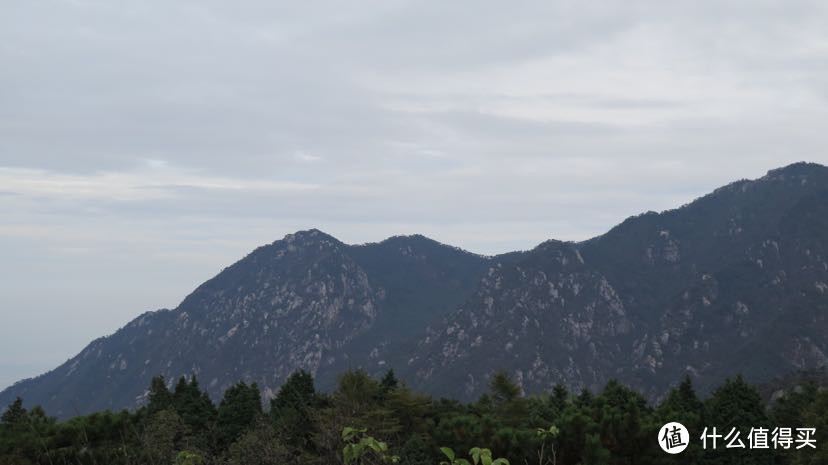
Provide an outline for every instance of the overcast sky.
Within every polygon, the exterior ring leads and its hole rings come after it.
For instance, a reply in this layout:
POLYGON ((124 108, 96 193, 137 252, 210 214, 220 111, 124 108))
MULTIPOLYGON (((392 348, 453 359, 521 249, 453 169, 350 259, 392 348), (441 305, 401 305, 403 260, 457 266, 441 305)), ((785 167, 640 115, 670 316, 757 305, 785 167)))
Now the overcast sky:
POLYGON ((679 206, 729 181, 760 176, 770 169, 803 159, 828 164, 828 12, 824 1, 565 2, 555 1, 368 1, 4 0, 0 14, 0 387, 55 367, 97 336, 109 334, 145 310, 175 306, 195 286, 256 247, 299 229, 317 227, 349 243, 376 241, 395 234, 420 233, 482 254, 529 248, 547 238, 582 240, 601 233, 631 214, 679 206))

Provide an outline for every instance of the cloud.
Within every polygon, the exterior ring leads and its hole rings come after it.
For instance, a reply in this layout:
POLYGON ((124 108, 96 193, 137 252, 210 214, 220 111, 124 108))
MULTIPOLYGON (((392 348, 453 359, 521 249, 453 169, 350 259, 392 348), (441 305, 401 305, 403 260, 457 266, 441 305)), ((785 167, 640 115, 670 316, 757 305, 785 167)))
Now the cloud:
MULTIPOLYGON (((521 3, 370 0, 346 6, 337 1, 307 2, 155 0, 114 4, 103 0, 11 1, 0 16, 0 233, 0 273, 0 318, 19 323, 0 330, 1 351, 14 357, 48 340, 66 355, 146 309, 174 305, 194 286, 254 247, 297 229, 319 227, 349 242, 374 241, 392 234, 419 232, 483 254, 530 247, 547 238, 580 240, 599 234, 631 214, 675 207, 734 179, 762 176, 766 170, 800 160, 827 163, 828 122, 828 6, 823 2, 619 2, 530 1, 521 3)), ((51 351, 26 361, 46 369, 61 360, 51 351)), ((11 380, 4 367, 0 356, 0 384, 11 380)))
POLYGON ((229 178, 193 175, 183 170, 169 169, 167 163, 150 161, 149 169, 114 172, 99 172, 85 175, 50 172, 44 170, 12 168, 0 168, 0 183, 15 190, 15 194, 34 198, 67 200, 78 199, 108 202, 116 201, 168 200, 178 191, 194 190, 237 191, 252 191, 264 193, 293 192, 303 192, 321 188, 316 184, 274 180, 229 178))

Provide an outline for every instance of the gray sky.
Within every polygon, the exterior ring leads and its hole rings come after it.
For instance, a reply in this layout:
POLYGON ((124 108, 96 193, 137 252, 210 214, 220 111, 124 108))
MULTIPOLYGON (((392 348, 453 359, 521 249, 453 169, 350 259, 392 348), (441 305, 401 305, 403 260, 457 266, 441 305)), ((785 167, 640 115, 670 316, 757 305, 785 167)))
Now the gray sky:
POLYGON ((357 2, 165 0, 5 0, 0 7, 0 373, 0 387, 55 367, 96 337, 110 333, 144 310, 175 306, 195 286, 257 246, 299 229, 318 227, 349 243, 375 241, 394 234, 419 233, 484 254, 525 248, 549 238, 580 240, 599 234, 632 214, 675 207, 730 181, 761 176, 769 169, 803 159, 828 164, 828 12, 824 1, 567 2, 555 1, 361 1, 357 2))

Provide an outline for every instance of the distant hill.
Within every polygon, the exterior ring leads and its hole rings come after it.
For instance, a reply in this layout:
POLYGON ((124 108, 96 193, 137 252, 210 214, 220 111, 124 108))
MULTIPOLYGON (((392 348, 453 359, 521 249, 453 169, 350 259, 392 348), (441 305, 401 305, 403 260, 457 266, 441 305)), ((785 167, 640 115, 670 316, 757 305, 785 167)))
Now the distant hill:
POLYGON ((615 377, 655 398, 688 373, 703 390, 738 372, 759 383, 828 364, 828 167, 802 163, 771 171, 762 179, 735 182, 678 209, 632 217, 603 235, 580 243, 547 241, 532 250, 491 257, 480 256, 418 236, 399 236, 374 244, 348 245, 318 230, 302 231, 257 249, 193 291, 176 309, 144 313, 112 335, 92 341, 81 353, 44 375, 17 383, 0 393, 0 406, 19 396, 61 418, 102 409, 132 408, 144 403, 150 378, 160 373, 170 380, 194 373, 213 397, 240 379, 257 382, 267 396, 272 395, 291 372, 302 368, 314 374, 321 389, 332 387, 337 374, 348 368, 362 368, 377 374, 391 368, 410 385, 433 394, 469 399, 482 394, 493 371, 508 370, 527 392, 540 392, 562 382, 572 388, 597 388, 615 377))

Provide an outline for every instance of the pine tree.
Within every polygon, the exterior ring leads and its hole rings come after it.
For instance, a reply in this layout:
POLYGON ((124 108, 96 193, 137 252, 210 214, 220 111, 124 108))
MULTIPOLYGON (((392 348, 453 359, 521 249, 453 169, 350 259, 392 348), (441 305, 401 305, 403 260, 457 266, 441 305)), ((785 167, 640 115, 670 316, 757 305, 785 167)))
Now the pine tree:
POLYGON ((240 382, 226 390, 217 410, 217 423, 220 439, 225 444, 229 444, 234 441, 254 425, 256 421, 262 414, 260 391, 256 383, 249 386, 245 382, 240 382))
POLYGON ((269 415, 283 436, 286 444, 296 449, 306 449, 310 447, 316 428, 313 421, 313 412, 319 403, 319 397, 315 390, 313 377, 307 372, 301 370, 292 374, 281 387, 275 398, 271 400, 269 415))
POLYGON ((562 412, 566 404, 569 394, 567 389, 564 385, 560 384, 556 384, 552 391, 551 399, 552 404, 559 414, 562 412))
POLYGON ((515 383, 512 380, 506 372, 501 371, 494 374, 489 385, 491 396, 495 405, 502 405, 517 399, 521 393, 521 388, 515 383))
POLYGON ((394 369, 389 369, 383 377, 380 382, 380 386, 383 394, 386 395, 391 391, 397 387, 399 383, 394 373, 394 369))
POLYGON ((692 382, 688 374, 676 390, 672 390, 670 394, 670 398, 669 402, 675 405, 683 411, 688 412, 702 412, 704 405, 698 397, 692 385, 692 382))
POLYGON ((401 386, 391 392, 386 402, 386 406, 393 412, 393 416, 397 419, 402 430, 408 433, 420 432, 423 433, 427 432, 428 427, 426 422, 429 410, 431 406, 430 398, 415 392, 405 386, 401 386))
POLYGON ((173 407, 177 413, 193 433, 199 435, 197 439, 198 445, 202 447, 209 445, 210 438, 208 436, 216 417, 216 408, 207 394, 201 391, 196 377, 194 374, 188 382, 184 376, 180 378, 173 393, 173 407))
POLYGON ((11 427, 18 426, 26 420, 27 411, 23 406, 23 398, 17 397, 7 408, 0 419, 2 425, 11 427))
POLYGON ((602 442, 613 456, 630 460, 636 456, 650 439, 642 432, 642 417, 649 412, 644 398, 637 393, 613 380, 608 382, 603 392, 595 400, 595 408, 600 426, 602 442))
POLYGON ((720 434, 727 435, 734 427, 739 433, 739 439, 745 444, 746 448, 740 449, 719 447, 715 450, 708 449, 705 454, 706 461, 715 464, 732 464, 747 465, 767 463, 772 452, 755 449, 751 450, 748 446, 748 434, 752 428, 771 428, 760 396, 756 389, 745 382, 739 375, 735 380, 726 380, 724 385, 720 386, 707 401, 705 407, 705 426, 711 428, 715 426, 720 434))
MULTIPOLYGON (((659 405, 646 428, 649 436, 656 434, 661 430, 662 426, 670 422, 678 422, 687 428, 691 439, 686 450, 680 454, 689 463, 701 463, 705 452, 699 439, 706 425, 704 419, 704 404, 698 397, 690 379, 687 375, 678 386, 670 390, 665 400, 659 405)), ((649 453, 654 458, 653 463, 674 463, 674 460, 670 460, 655 443, 648 443, 649 453)))
POLYGON ((173 403, 173 396, 166 386, 166 382, 163 376, 157 376, 152 378, 148 397, 148 404, 147 408, 149 413, 152 414, 172 407, 173 403))
POLYGON ((584 445, 584 449, 582 453, 582 465, 604 465, 608 463, 611 455, 609 450, 604 447, 598 434, 588 434, 585 439, 584 445))
POLYGON ((306 371, 300 370, 290 375, 271 402, 271 415, 275 417, 284 409, 289 408, 304 408, 314 405, 317 401, 317 394, 315 390, 313 376, 306 371))
POLYGON ((576 398, 575 402, 579 407, 583 408, 587 408, 591 406, 593 399, 592 392, 585 388, 584 387, 576 398))

